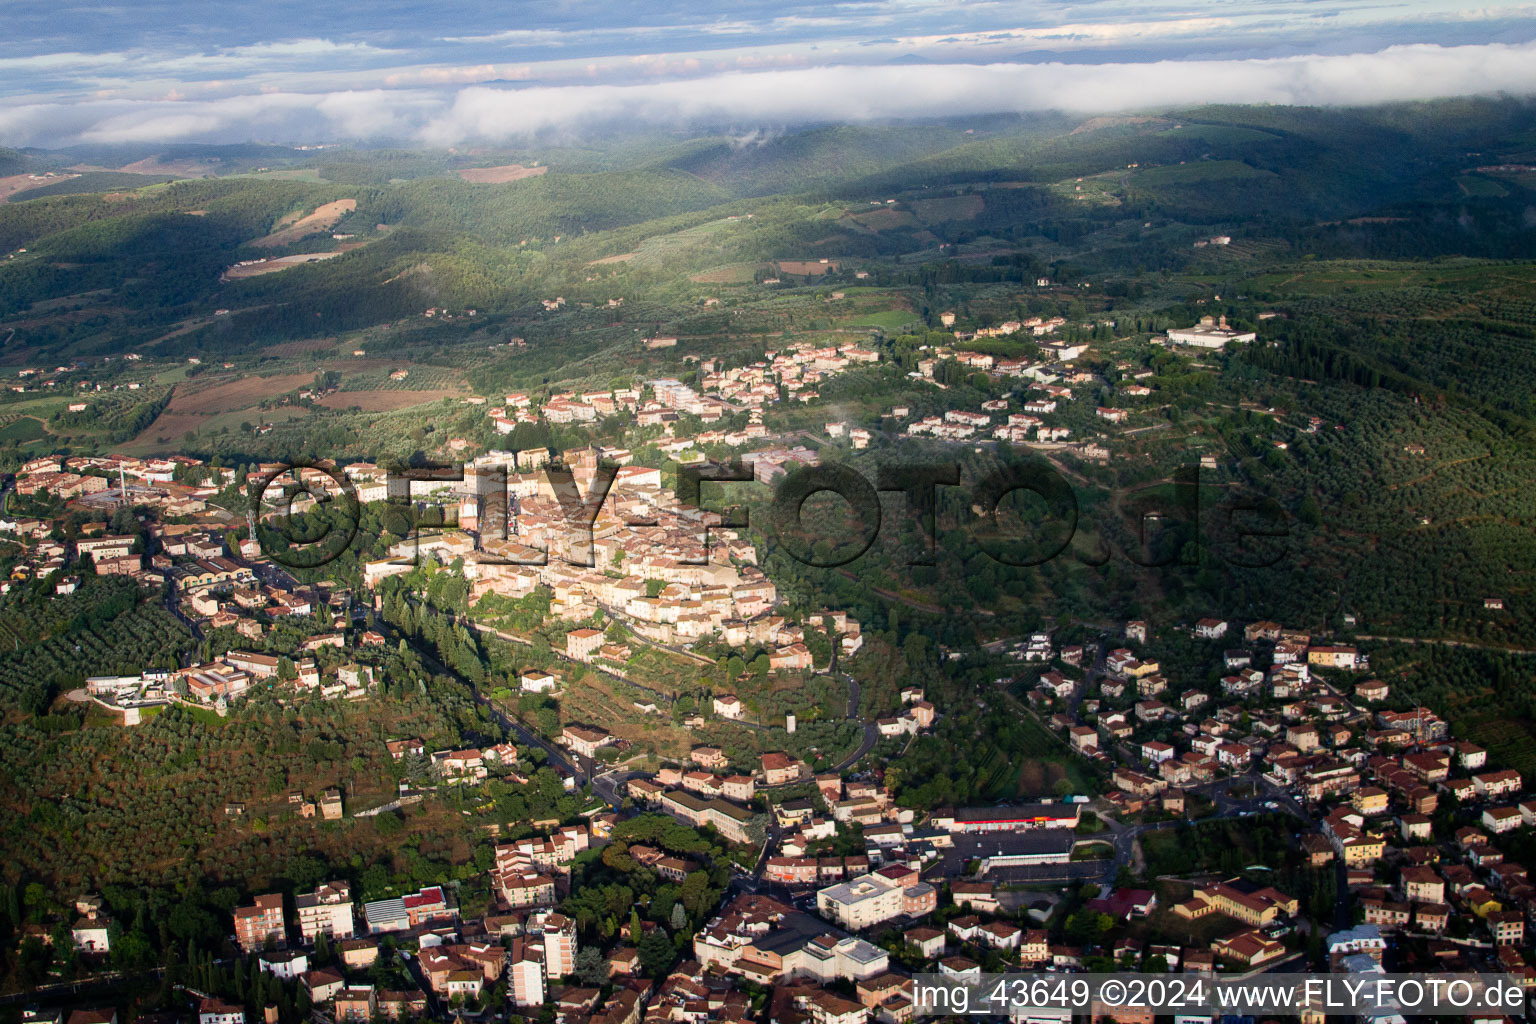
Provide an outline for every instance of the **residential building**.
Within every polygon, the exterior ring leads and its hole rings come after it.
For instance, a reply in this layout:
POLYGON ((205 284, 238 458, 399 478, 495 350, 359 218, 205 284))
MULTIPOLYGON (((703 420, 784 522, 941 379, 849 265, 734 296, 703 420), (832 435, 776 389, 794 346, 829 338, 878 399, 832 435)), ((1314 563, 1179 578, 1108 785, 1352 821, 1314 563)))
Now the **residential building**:
POLYGON ((243 1007, 226 1003, 211 997, 205 997, 200 1000, 198 1007, 198 1024, 245 1024, 245 1013, 243 1007))
POLYGON ((325 883, 312 892, 299 894, 295 899, 301 936, 305 944, 313 945, 319 935, 323 934, 332 939, 350 938, 356 933, 350 883, 343 880, 325 883))
POLYGON ((282 948, 286 943, 286 935, 282 894, 275 893, 257 896, 253 905, 237 908, 234 912, 236 941, 245 952, 260 952, 270 944, 276 948, 282 948))

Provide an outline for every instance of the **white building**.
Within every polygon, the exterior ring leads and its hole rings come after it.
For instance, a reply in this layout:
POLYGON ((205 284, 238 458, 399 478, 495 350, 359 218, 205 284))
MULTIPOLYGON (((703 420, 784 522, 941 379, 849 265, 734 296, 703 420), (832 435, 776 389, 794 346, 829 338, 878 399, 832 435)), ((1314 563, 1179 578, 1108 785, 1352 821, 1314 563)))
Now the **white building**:
POLYGON ((75 947, 82 952, 94 954, 104 954, 110 951, 109 922, 106 918, 93 915, 76 922, 71 931, 75 947))
POLYGON ((520 689, 526 693, 546 693, 555 689, 555 677, 549 673, 541 671, 529 671, 522 674, 520 678, 520 689))
POLYGON ((506 960, 509 995, 512 1005, 519 1007, 540 1007, 545 1001, 545 979, 542 944, 535 939, 515 938, 506 960))
POLYGON ((260 969, 283 981, 294 980, 309 971, 308 954, 302 951, 282 952, 264 953, 259 956, 258 961, 260 969))
POLYGON ((245 1016, 243 1008, 224 1003, 219 1000, 210 997, 202 1000, 199 1006, 198 1015, 198 1024, 245 1024, 245 1016))
POLYGON ((1200 323, 1188 328, 1174 328, 1166 331, 1169 343, 1207 349, 1220 349, 1232 342, 1244 343, 1256 340, 1256 332, 1242 332, 1228 327, 1224 316, 1220 317, 1219 321, 1207 316, 1201 318, 1200 323))
POLYGON ((298 894, 295 900, 301 934, 305 944, 313 945, 319 935, 324 934, 333 939, 352 937, 355 933, 353 906, 349 883, 343 880, 321 884, 314 892, 298 894))

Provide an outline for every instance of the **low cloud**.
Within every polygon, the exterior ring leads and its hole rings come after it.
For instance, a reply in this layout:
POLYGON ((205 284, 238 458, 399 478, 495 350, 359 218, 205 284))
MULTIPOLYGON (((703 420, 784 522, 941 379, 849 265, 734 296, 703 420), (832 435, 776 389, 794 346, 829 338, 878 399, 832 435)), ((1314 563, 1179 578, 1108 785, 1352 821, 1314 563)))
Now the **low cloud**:
POLYGON ((28 145, 61 146, 77 143, 115 144, 263 139, 288 142, 410 136, 431 116, 442 113, 443 98, 440 94, 402 90, 371 90, 308 94, 279 91, 201 101, 103 99, 76 103, 44 103, 17 105, 0 109, 0 139, 28 145))
POLYGON ((1052 110, 1087 113, 1145 110, 1213 102, 1318 105, 1354 105, 1477 94, 1536 94, 1536 43, 1465 46, 1405 45, 1370 53, 1236 60, 1166 60, 1131 63, 1022 63, 835 66, 741 71, 620 84, 452 87, 491 75, 526 74, 526 68, 486 66, 425 70, 393 80, 403 87, 309 92, 265 86, 260 94, 185 100, 128 100, 108 98, 14 104, 0 111, 0 145, 62 146, 75 142, 237 141, 252 138, 291 142, 413 137, 429 146, 512 139, 617 121, 661 125, 700 122, 719 124, 785 124, 1052 110))
POLYGON ((618 119, 662 124, 691 121, 796 123, 1055 110, 1095 113, 1219 102, 1312 105, 1349 105, 1479 94, 1536 94, 1536 44, 1465 46, 1406 45, 1368 54, 1219 61, 1166 61, 1108 64, 1021 64, 827 67, 724 74, 650 84, 577 86, 519 89, 467 88, 458 92, 449 110, 423 127, 420 138, 434 144, 517 137, 598 120, 618 119))
POLYGON ((738 136, 729 137, 729 143, 733 149, 740 150, 764 146, 782 136, 782 130, 753 129, 738 136))
POLYGON ((318 38, 304 38, 214 49, 206 52, 167 53, 154 50, 134 50, 95 52, 72 51, 0 58, 0 80, 15 75, 67 73, 85 78, 95 75, 122 75, 140 78, 268 71, 309 66, 318 62, 375 61, 397 55, 401 52, 360 42, 339 42, 318 38))

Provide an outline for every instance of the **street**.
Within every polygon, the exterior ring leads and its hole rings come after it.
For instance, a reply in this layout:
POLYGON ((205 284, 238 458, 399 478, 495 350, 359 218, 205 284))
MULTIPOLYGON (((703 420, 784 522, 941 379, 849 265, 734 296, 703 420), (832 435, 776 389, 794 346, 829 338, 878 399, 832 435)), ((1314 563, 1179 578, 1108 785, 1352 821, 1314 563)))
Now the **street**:
POLYGON ((875 722, 860 718, 859 711, 861 700, 861 690, 857 681, 850 675, 842 673, 849 686, 849 699, 846 719, 859 723, 864 731, 860 747, 831 770, 837 773, 846 771, 872 750, 879 738, 878 729, 875 722))

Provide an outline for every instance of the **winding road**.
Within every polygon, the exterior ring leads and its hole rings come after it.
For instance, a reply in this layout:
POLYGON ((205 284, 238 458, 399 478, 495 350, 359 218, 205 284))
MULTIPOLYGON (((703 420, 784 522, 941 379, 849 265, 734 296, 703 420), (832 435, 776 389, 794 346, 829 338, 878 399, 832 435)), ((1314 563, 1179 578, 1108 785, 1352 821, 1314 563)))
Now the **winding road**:
POLYGON ((861 701, 861 689, 859 683, 850 675, 842 673, 849 687, 849 700, 846 719, 861 724, 863 732, 863 737, 860 747, 848 757, 833 768, 833 772, 840 773, 850 768, 873 749, 879 738, 878 729, 874 721, 862 719, 858 714, 861 701))

